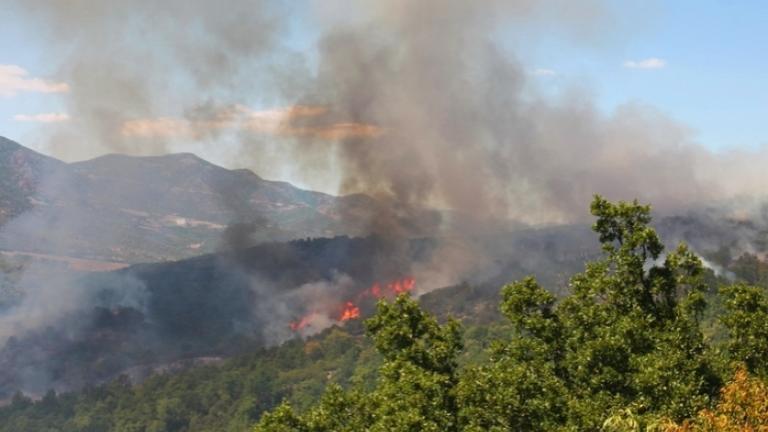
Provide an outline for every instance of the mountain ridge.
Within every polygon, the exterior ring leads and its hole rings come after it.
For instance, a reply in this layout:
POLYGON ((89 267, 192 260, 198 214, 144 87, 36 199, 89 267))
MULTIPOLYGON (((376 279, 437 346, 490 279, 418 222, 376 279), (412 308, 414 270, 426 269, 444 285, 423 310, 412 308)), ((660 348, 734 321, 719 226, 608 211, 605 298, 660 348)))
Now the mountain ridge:
POLYGON ((337 196, 298 188, 287 182, 267 180, 247 169, 231 170, 211 163, 191 153, 180 153, 157 156, 104 155, 90 160, 67 163, 40 154, 6 138, 0 138, 0 169, 0 196, 0 250, 50 255, 109 262, 132 263, 176 260, 228 248, 227 229, 234 227, 241 241, 251 244, 266 241, 284 241, 299 238, 365 234, 364 218, 348 218, 347 214, 366 215, 375 210, 377 203, 371 198, 359 195, 337 196))

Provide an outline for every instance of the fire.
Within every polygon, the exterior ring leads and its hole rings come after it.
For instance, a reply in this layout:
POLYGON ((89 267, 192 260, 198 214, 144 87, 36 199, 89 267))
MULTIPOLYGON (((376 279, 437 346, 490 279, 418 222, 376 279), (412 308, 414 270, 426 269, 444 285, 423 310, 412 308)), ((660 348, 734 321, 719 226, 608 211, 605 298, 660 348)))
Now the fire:
POLYGON ((339 321, 347 321, 352 319, 356 319, 360 317, 360 310, 354 303, 350 302, 346 302, 343 310, 340 316, 339 321))
POLYGON ((374 283, 371 288, 363 293, 363 295, 369 295, 375 298, 380 298, 390 296, 395 296, 404 293, 411 292, 415 287, 415 279, 411 277, 407 277, 390 282, 384 286, 378 283, 374 283))
MULTIPOLYGON (((336 321, 341 322, 357 319, 361 317, 361 310, 358 304, 370 304, 371 299, 390 298, 394 297, 400 294, 412 292, 415 287, 415 279, 411 277, 405 277, 385 284, 376 282, 369 288, 359 293, 353 300, 349 300, 343 303, 339 308, 340 312, 336 321)), ((331 313, 325 314, 321 314, 315 311, 295 321, 289 323, 290 329, 295 332, 299 332, 308 327, 312 327, 315 320, 324 317, 332 317, 331 313)))
POLYGON ((289 323, 289 327, 290 327, 292 331, 296 332, 301 330, 307 327, 310 323, 312 315, 303 316, 300 320, 291 322, 289 323))
POLYGON ((379 298, 381 297, 381 288, 379 284, 377 283, 376 283, 371 287, 370 292, 374 297, 379 298))
POLYGON ((411 278, 406 278, 393 282, 388 285, 389 290, 395 294, 399 294, 412 291, 415 286, 415 279, 411 278))

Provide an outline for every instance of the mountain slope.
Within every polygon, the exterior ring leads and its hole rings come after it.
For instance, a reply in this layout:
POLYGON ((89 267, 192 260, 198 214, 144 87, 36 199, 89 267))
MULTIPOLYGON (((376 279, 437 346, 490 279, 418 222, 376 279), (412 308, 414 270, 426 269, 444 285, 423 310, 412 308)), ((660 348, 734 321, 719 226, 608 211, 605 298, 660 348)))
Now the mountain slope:
POLYGON ((57 273, 56 278, 35 280, 50 285, 46 295, 63 292, 72 297, 79 293, 77 304, 69 305, 67 299, 61 299, 61 305, 42 318, 28 313, 32 309, 25 303, 0 318, 0 335, 12 327, 29 329, 19 332, 0 348, 0 400, 7 398, 18 388, 33 394, 43 394, 50 386, 59 390, 74 388, 112 378, 127 370, 140 377, 140 372, 186 359, 227 356, 314 332, 342 321, 336 308, 346 299, 355 300, 364 313, 372 309, 376 299, 359 297, 373 282, 390 280, 406 274, 409 264, 429 259, 430 245, 414 240, 399 259, 395 259, 388 244, 376 238, 357 239, 338 237, 331 239, 300 240, 288 243, 266 243, 235 253, 210 254, 176 262, 135 265, 122 270, 73 276, 57 273), (324 308, 317 327, 293 331, 289 323, 309 313, 318 313, 324 308))
POLYGON ((28 210, 33 206, 31 199, 35 194, 40 183, 45 173, 53 172, 65 164, 53 159, 39 154, 5 138, 0 136, 0 225, 28 210))
POLYGON ((68 164, 37 154, 9 140, 0 139, 0 250, 46 255, 53 259, 64 257, 119 263, 131 263, 176 260, 222 249, 242 247, 265 241, 279 241, 308 237, 328 237, 341 234, 361 234, 366 227, 360 223, 375 207, 375 201, 363 196, 338 197, 296 188, 285 182, 266 181, 248 170, 228 170, 209 163, 190 154, 178 154, 155 157, 105 156, 88 161, 68 164), (359 218, 345 217, 346 213, 363 215, 359 218))

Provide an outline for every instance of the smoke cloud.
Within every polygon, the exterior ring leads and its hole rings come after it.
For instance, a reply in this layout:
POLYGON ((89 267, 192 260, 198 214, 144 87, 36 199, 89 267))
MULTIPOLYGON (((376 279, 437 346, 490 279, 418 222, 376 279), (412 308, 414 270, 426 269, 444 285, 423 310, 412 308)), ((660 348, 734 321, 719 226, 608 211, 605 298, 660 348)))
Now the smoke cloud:
MULTIPOLYGON (((342 178, 340 193, 363 192, 392 200, 396 211, 408 211, 427 203, 468 213, 533 222, 570 222, 583 217, 585 205, 595 192, 618 198, 638 198, 667 209, 681 202, 719 197, 715 181, 699 170, 709 154, 691 141, 685 127, 644 106, 627 105, 605 118, 584 94, 566 94, 554 101, 530 92, 525 68, 494 42, 494 30, 561 5, 557 2, 523 2, 408 1, 359 2, 362 17, 356 22, 334 27, 319 41, 319 67, 301 103, 320 103, 334 108, 334 116, 365 124, 375 124, 385 131, 377 138, 340 140, 332 149, 336 152, 342 178)), ((550 17, 549 23, 577 30, 601 21, 600 6, 595 2, 582 2, 581 6, 595 14, 550 17)), ((314 163, 312 152, 329 152, 328 143, 308 139, 298 144, 297 157, 309 155, 309 164, 314 163)))
MULTIPOLYGON (((418 278, 418 293, 497 271, 496 253, 505 253, 527 271, 551 246, 531 259, 523 241, 506 245, 493 229, 585 221, 587 203, 595 192, 613 199, 640 199, 667 214, 732 199, 760 209, 768 152, 763 149, 716 154, 695 142, 690 129, 650 107, 629 103, 608 114, 601 113, 588 93, 576 87, 555 96, 539 92, 530 80, 533 66, 520 63, 507 42, 522 33, 558 32, 585 45, 612 34, 610 9, 600 0, 383 0, 285 2, 277 0, 166 1, 138 0, 24 0, 13 5, 45 36, 56 53, 69 121, 55 124, 49 151, 70 161, 109 152, 143 155, 190 149, 233 167, 247 167, 266 177, 286 177, 342 195, 361 193, 376 199, 367 213, 353 207, 327 210, 357 228, 364 217, 365 233, 385 242, 375 267, 390 270, 399 267, 418 278), (428 262, 409 263, 406 238, 441 237, 428 262), (313 50, 296 49, 296 39, 315 39, 313 50)), ((295 334, 284 325, 312 303, 322 310, 313 320, 312 332, 337 322, 326 313, 339 303, 323 304, 334 294, 352 290, 362 282, 345 273, 294 284, 292 293, 277 292, 243 257, 271 222, 250 205, 248 191, 237 190, 238 182, 214 185, 224 198, 220 206, 235 216, 223 235, 221 250, 230 253, 228 262, 216 264, 214 273, 237 267, 253 295, 264 300, 243 320, 242 327, 272 322, 277 326, 260 329, 262 339, 273 343, 295 334)), ((52 292, 41 289, 29 294, 13 319, 33 316, 32 321, 0 321, 23 331, 52 322, 45 302, 52 292)), ((64 312, 73 312, 90 295, 77 286, 55 294, 70 296, 64 312)), ((78 214, 68 216, 45 232, 67 232, 89 220, 78 214)), ((229 325, 229 305, 216 309, 229 325)), ((144 293, 141 284, 128 285, 130 293, 144 293)), ((238 292, 232 303, 248 308, 238 292)), ((187 317, 181 305, 173 312, 187 317)))
POLYGON ((570 222, 583 218, 585 204, 595 192, 612 198, 647 200, 663 210, 757 192, 751 185, 764 177, 754 160, 765 161, 765 151, 726 155, 714 154, 693 141, 689 129, 649 107, 629 103, 608 116, 600 113, 584 91, 567 91, 555 98, 536 93, 527 70, 500 40, 516 37, 516 27, 532 32, 554 31, 587 44, 612 35, 610 8, 602 1, 525 0, 472 2, 461 0, 324 2, 293 3, 265 0, 134 2, 82 0, 69 1, 31 0, 19 5, 58 48, 68 48, 60 69, 69 86, 70 120, 52 140, 52 150, 71 159, 106 151, 140 154, 166 152, 183 145, 268 175, 291 175, 319 188, 338 183, 338 194, 363 192, 387 202, 391 214, 371 222, 372 231, 394 230, 392 219, 401 219, 428 205, 474 214, 534 223, 570 222), (307 54, 291 48, 291 38, 309 38, 318 29, 316 51, 307 54), (285 18, 290 14, 304 16, 311 23, 285 18), (311 27, 297 34, 295 26, 311 27))
POLYGON ((268 62, 271 53, 278 52, 277 37, 284 29, 281 2, 260 0, 228 0, 216 2, 174 0, 159 2, 143 0, 129 2, 90 0, 59 1, 49 0, 18 1, 14 6, 32 23, 39 24, 38 33, 44 35, 55 53, 61 54, 60 76, 68 85, 70 93, 66 100, 73 125, 62 129, 51 139, 51 151, 70 160, 91 157, 106 151, 136 154, 155 154, 168 152, 167 142, 161 139, 133 140, 120 131, 136 129, 131 122, 183 112, 209 100, 224 98, 236 92, 243 95, 242 88, 270 88, 263 82, 276 59, 268 62))

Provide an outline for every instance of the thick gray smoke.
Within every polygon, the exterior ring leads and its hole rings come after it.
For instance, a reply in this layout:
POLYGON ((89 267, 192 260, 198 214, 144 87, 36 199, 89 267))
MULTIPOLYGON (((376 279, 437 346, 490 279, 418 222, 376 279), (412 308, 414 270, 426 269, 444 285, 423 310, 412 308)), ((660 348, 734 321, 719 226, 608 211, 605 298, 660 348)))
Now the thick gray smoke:
POLYGON ((17 8, 30 23, 39 25, 37 33, 43 35, 55 54, 53 61, 60 61, 60 75, 69 83, 71 91, 66 100, 72 122, 51 139, 52 152, 69 160, 90 157, 107 151, 134 154, 157 154, 169 151, 163 136, 139 141, 130 139, 125 130, 132 120, 169 116, 180 112, 199 113, 200 108, 233 94, 245 95, 253 88, 269 88, 267 75, 276 58, 268 62, 271 53, 281 52, 276 38, 284 29, 281 2, 264 0, 185 1, 173 0, 158 2, 150 0, 119 1, 77 0, 63 2, 55 0, 15 1, 17 8))
POLYGON ((554 29, 565 37, 585 42, 612 37, 610 9, 599 0, 567 1, 370 0, 354 2, 329 1, 286 4, 276 0, 178 1, 70 1, 30 0, 19 4, 59 48, 67 47, 61 70, 70 85, 70 121, 53 140, 55 152, 72 159, 99 152, 158 153, 185 146, 270 176, 290 174, 320 188, 338 182, 338 193, 364 192, 386 201, 390 211, 370 223, 379 233, 401 227, 391 219, 409 217, 416 230, 433 225, 434 220, 414 221, 413 211, 431 205, 472 214, 537 223, 574 221, 583 218, 585 205, 594 192, 625 199, 638 198, 664 210, 760 191, 752 185, 764 178, 754 160, 765 161, 764 153, 716 155, 694 143, 687 128, 648 107, 630 104, 605 117, 582 91, 567 92, 555 99, 537 94, 530 82, 530 65, 521 65, 500 41, 502 31, 520 27, 533 34, 554 29), (309 23, 284 18, 307 9, 311 27, 320 29, 316 51, 307 61, 287 47, 297 33, 291 25, 309 23), (284 108, 254 110, 253 105, 284 108))
MULTIPOLYGON (((14 6, 47 40, 70 91, 65 98, 71 120, 60 125, 49 141, 51 153, 70 160, 106 153, 157 154, 182 149, 252 170, 266 177, 285 176, 327 191, 331 184, 340 195, 363 193, 377 199, 366 212, 355 206, 325 210, 350 226, 366 226, 369 232, 390 240, 384 258, 390 263, 407 256, 405 238, 433 236, 442 238, 430 261, 412 265, 420 291, 455 283, 477 272, 493 274, 496 254, 515 247, 494 236, 499 225, 582 222, 592 194, 601 193, 612 199, 639 199, 669 213, 724 200, 762 198, 768 151, 715 154, 695 142, 689 129, 649 107, 629 103, 608 115, 601 113, 587 94, 576 89, 554 97, 537 92, 528 65, 522 64, 502 41, 528 31, 527 40, 551 30, 586 44, 601 38, 612 38, 608 3, 597 0, 326 0, 291 2, 276 0, 16 0, 14 6), (316 48, 305 52, 297 46, 316 34, 316 48)), ((254 313, 275 316, 277 328, 268 328, 265 339, 291 336, 283 322, 295 318, 291 301, 328 301, 324 294, 349 290, 356 282, 340 276, 333 280, 302 282, 293 294, 276 298, 273 287, 254 276, 252 291, 266 299, 254 313)), ((243 254, 270 222, 248 202, 250 194, 227 182, 214 185, 227 212, 237 215, 224 233, 223 246, 239 267, 243 254)), ((52 293, 41 290, 26 302, 34 316, 47 316, 47 309, 37 307, 52 293)), ((75 215, 48 230, 66 232, 86 219, 75 215)), ((78 288, 65 291, 78 299, 89 296, 78 288)), ((327 314, 317 318, 317 328, 330 324, 327 314)), ((528 251, 520 247, 509 256, 519 259, 528 251)), ((25 329, 39 322, 17 324, 25 329)))
MULTIPOLYGON (((639 198, 663 208, 718 197, 717 180, 703 177, 701 162, 709 154, 689 140, 686 129, 648 108, 627 105, 605 119, 588 99, 578 94, 553 102, 529 92, 527 70, 493 41, 496 30, 566 3, 492 1, 480 2, 429 0, 425 1, 356 2, 362 17, 328 31, 319 42, 319 66, 302 103, 330 106, 339 120, 376 125, 381 131, 374 135, 343 138, 334 147, 341 170, 341 193, 362 191, 393 200, 396 210, 407 210, 429 203, 469 213, 538 222, 563 222, 581 218, 592 194, 601 193, 614 198, 639 198)), ((597 2, 577 2, 579 9, 596 12, 594 16, 553 15, 548 23, 578 31, 601 20, 597 2)), ((304 155, 329 151, 328 143, 317 139, 299 143, 296 155, 304 155)))

